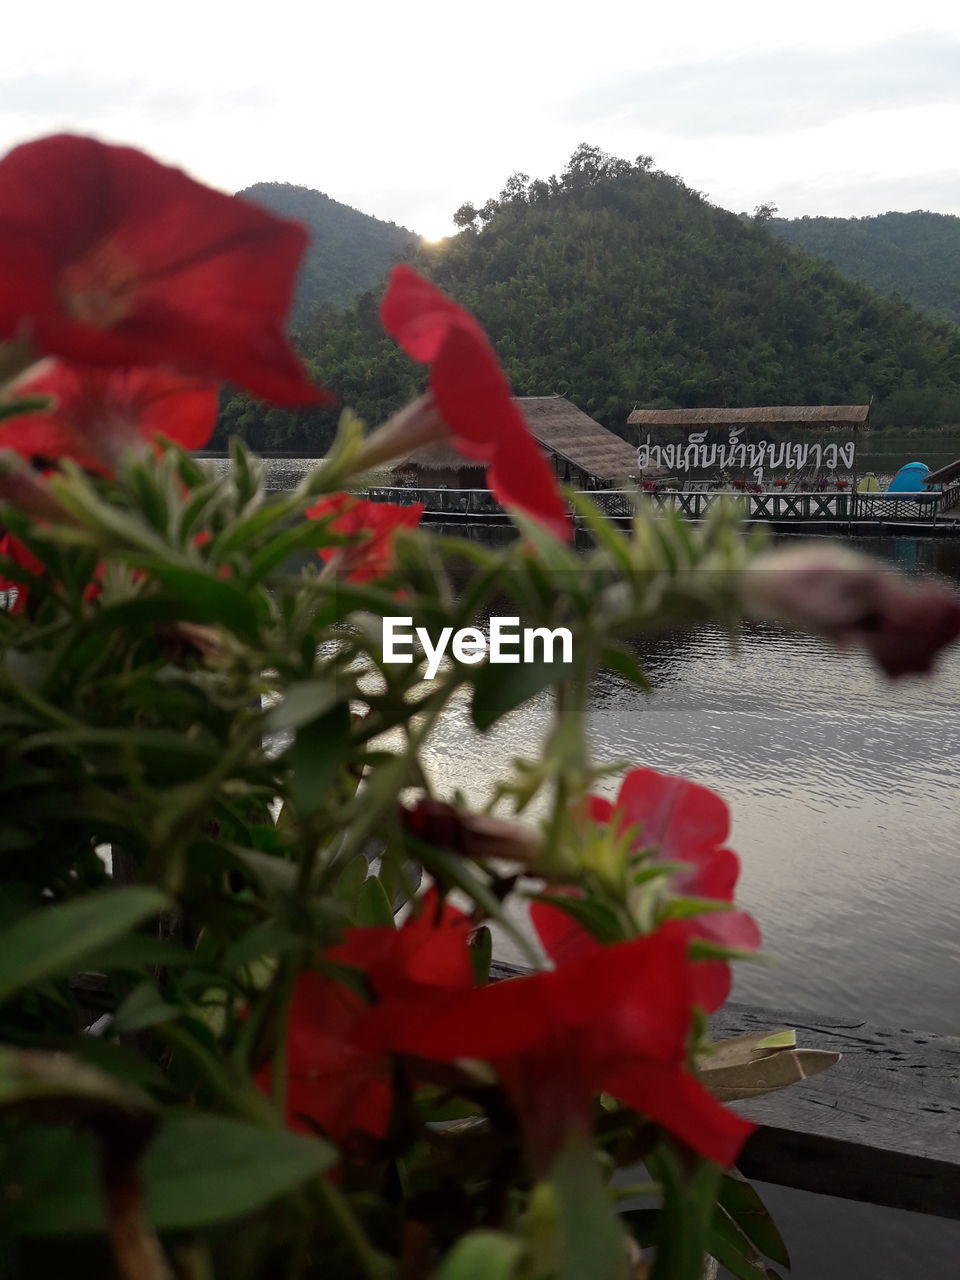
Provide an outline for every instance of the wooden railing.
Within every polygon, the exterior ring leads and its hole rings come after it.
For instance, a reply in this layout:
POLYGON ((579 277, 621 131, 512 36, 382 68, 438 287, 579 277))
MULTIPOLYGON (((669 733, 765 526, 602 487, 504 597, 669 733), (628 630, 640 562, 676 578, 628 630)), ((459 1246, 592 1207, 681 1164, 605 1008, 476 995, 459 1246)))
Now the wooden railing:
MULTIPOLYGON (((689 520, 702 520, 717 501, 724 500, 740 507, 746 520, 776 523, 936 525, 942 502, 949 496, 952 502, 960 502, 960 483, 950 491, 910 495, 879 493, 766 491, 758 493, 699 490, 665 490, 658 493, 642 493, 635 489, 589 491, 589 496, 610 516, 629 517, 639 497, 663 510, 675 510, 689 520)), ((423 502, 427 514, 484 518, 500 516, 503 512, 487 489, 427 488, 400 486, 375 486, 366 491, 371 498, 398 503, 423 502)))

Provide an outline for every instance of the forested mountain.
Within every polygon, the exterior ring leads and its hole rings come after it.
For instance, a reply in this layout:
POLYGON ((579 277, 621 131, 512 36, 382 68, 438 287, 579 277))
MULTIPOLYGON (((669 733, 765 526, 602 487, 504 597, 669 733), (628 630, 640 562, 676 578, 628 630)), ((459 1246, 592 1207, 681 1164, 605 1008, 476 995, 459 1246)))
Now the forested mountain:
MULTIPOLYGON (((886 298, 850 280, 824 261, 789 249, 762 224, 716 208, 677 178, 654 170, 648 156, 631 163, 582 145, 561 175, 541 182, 517 174, 481 209, 464 204, 455 216, 461 233, 438 245, 422 245, 413 264, 477 315, 491 336, 518 395, 563 393, 606 425, 622 431, 631 407, 745 406, 770 404, 873 403, 875 423, 931 425, 960 421, 960 328, 933 323, 899 300, 886 298)), ((340 315, 328 308, 313 315, 300 329, 300 343, 318 377, 373 425, 423 385, 423 374, 384 336, 377 315, 378 291, 362 295, 340 315)), ((332 431, 332 414, 267 412, 236 396, 222 415, 221 433, 240 430, 258 447, 324 449, 332 431)))
POLYGON ((766 225, 791 246, 827 259, 847 275, 885 293, 899 295, 932 318, 960 323, 960 217, 924 211, 890 212, 877 216, 854 218, 808 217, 790 220, 772 218, 766 225))
POLYGON ((254 185, 238 193, 282 216, 297 219, 307 226, 311 234, 311 241, 300 274, 293 319, 297 324, 323 304, 343 307, 361 293, 380 284, 394 261, 411 256, 419 242, 419 236, 391 222, 385 222, 343 204, 318 191, 286 183, 266 182, 254 185))

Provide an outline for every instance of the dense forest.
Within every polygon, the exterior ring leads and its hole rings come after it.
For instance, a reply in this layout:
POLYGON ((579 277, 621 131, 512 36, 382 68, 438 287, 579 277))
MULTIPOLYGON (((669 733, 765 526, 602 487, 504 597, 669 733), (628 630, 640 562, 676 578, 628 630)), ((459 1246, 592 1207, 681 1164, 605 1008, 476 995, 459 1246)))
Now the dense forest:
MULTIPOLYGON (((960 421, 960 328, 930 321, 898 299, 887 298, 849 279, 823 260, 791 249, 767 230, 765 210, 752 220, 718 209, 674 176, 655 170, 647 155, 628 163, 583 144, 560 175, 541 181, 514 174, 498 196, 479 207, 465 203, 454 215, 460 233, 437 245, 420 245, 413 264, 475 313, 488 330, 518 395, 563 393, 604 424, 623 433, 630 408, 874 402, 874 423, 930 426, 960 421)), ((340 311, 327 304, 301 323, 297 339, 315 375, 373 424, 421 387, 424 375, 383 334, 376 314, 381 285, 340 311)), ((238 430, 256 447, 324 451, 334 426, 331 413, 272 411, 235 396, 223 408, 219 440, 238 430)))
POLYGON ((361 293, 378 285, 394 262, 411 255, 419 242, 419 236, 393 223, 385 222, 343 204, 318 191, 285 183, 270 182, 257 184, 237 193, 277 214, 304 222, 310 233, 310 244, 300 273, 294 309, 294 322, 299 323, 323 304, 343 307, 361 293))
POLYGON ((877 216, 853 218, 807 217, 790 220, 772 218, 767 225, 777 235, 796 248, 827 259, 847 275, 884 293, 899 295, 932 318, 960 324, 960 217, 924 211, 890 212, 877 216))

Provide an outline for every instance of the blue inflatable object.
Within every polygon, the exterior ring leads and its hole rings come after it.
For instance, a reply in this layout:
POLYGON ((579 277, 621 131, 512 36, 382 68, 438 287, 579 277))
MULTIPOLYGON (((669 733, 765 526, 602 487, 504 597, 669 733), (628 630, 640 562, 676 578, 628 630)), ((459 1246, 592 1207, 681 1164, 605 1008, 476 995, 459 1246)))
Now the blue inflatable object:
POLYGON ((930 468, 924 463, 916 461, 904 465, 893 477, 887 489, 887 493, 925 494, 931 492, 926 487, 924 482, 926 477, 930 472, 930 468))

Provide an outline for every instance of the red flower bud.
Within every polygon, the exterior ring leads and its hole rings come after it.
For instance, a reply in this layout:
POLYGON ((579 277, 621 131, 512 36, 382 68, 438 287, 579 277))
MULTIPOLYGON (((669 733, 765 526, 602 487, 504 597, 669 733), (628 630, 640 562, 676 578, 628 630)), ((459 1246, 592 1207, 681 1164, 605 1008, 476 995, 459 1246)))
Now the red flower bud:
POLYGON ((894 679, 904 674, 929 672, 938 653, 960 635, 960 601, 955 593, 936 583, 911 580, 882 564, 840 546, 801 546, 771 553, 758 559, 743 575, 743 596, 748 611, 757 618, 775 621, 828 637, 839 647, 864 647, 885 674, 894 679))

